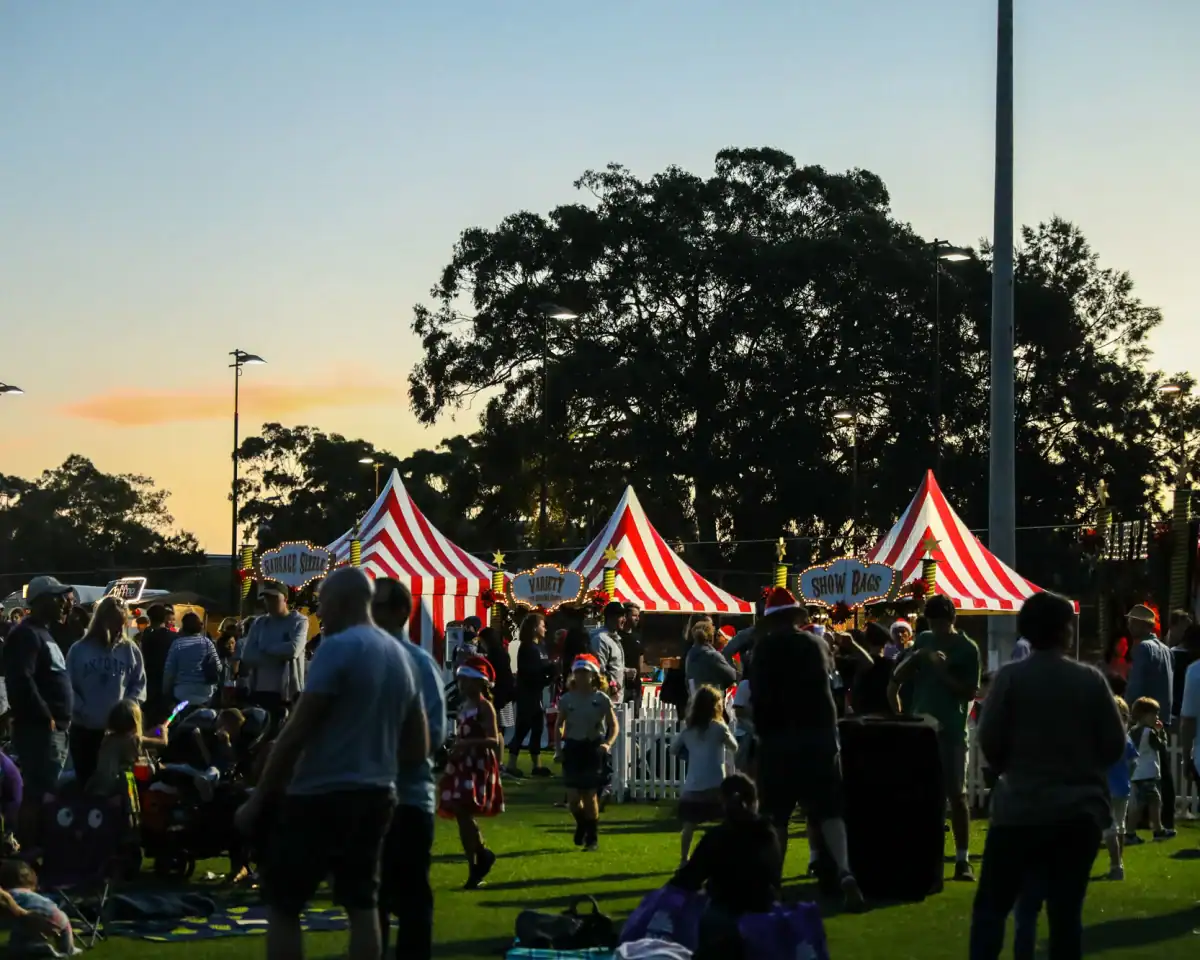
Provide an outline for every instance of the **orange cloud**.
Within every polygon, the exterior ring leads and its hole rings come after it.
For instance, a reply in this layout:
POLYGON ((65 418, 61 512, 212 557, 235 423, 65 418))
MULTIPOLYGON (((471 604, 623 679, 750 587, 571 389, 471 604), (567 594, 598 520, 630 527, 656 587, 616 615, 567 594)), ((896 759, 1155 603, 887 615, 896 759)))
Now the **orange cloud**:
MULTIPOLYGON (((226 419, 231 416, 233 399, 229 390, 197 391, 160 391, 118 390, 100 394, 60 407, 59 412, 71 417, 129 427, 156 425, 175 422, 226 419)), ((405 391, 397 386, 356 382, 342 384, 286 385, 242 384, 241 403, 243 412, 259 419, 283 418, 312 409, 371 405, 405 398, 405 391)))

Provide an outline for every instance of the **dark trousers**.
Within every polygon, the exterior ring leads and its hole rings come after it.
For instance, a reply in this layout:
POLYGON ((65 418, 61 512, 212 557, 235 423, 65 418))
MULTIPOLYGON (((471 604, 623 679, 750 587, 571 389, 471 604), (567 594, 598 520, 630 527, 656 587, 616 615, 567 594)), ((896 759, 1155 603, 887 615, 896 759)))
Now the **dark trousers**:
POLYGON ((384 846, 380 903, 380 917, 385 957, 389 927, 389 914, 396 917, 398 925, 395 957, 399 960, 429 960, 432 952, 434 901, 430 880, 431 854, 434 836, 434 814, 415 807, 401 805, 395 809, 391 827, 384 846))
POLYGON ((540 700, 527 702, 518 700, 516 706, 516 719, 514 732, 508 748, 515 754, 519 752, 528 737, 528 752, 533 759, 539 757, 541 750, 541 741, 545 724, 545 714, 540 700))
POLYGON ((1100 827, 1088 819, 1065 823, 1023 827, 994 826, 988 832, 972 914, 969 960, 998 960, 1003 949, 1006 921, 1020 895, 1043 892, 1049 929, 1049 960, 1075 960, 1082 957, 1082 910, 1091 869, 1099 849, 1101 834, 1100 827))
POLYGON ((100 748, 105 731, 88 729, 77 724, 71 724, 68 734, 68 746, 77 784, 82 790, 95 772, 100 748))
POLYGON ((273 734, 277 734, 287 714, 288 706, 282 699, 281 694, 272 692, 255 692, 249 698, 252 705, 265 710, 271 717, 273 734))
POLYGON ((1172 759, 1169 751, 1165 749, 1159 752, 1160 768, 1160 789, 1162 800, 1161 820, 1164 829, 1175 829, 1175 817, 1176 791, 1172 759))

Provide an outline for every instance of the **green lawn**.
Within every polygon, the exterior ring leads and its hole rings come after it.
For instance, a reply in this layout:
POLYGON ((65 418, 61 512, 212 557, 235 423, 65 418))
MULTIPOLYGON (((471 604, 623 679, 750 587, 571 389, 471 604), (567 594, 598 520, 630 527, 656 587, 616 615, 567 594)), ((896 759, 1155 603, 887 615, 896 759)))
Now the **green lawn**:
MULTIPOLYGON (((678 850, 672 803, 611 805, 602 821, 601 850, 588 855, 571 844, 572 824, 565 812, 550 805, 560 792, 553 782, 519 785, 508 790, 509 812, 483 827, 489 843, 500 858, 487 886, 470 894, 460 889, 465 873, 453 824, 439 821, 433 877, 436 900, 435 954, 446 958, 496 958, 511 935, 516 914, 525 907, 557 911, 575 894, 592 894, 610 915, 622 919, 644 894, 662 885, 677 862, 678 850)), ((1196 905, 1200 860, 1188 857, 1200 844, 1200 828, 1184 823, 1179 840, 1133 848, 1126 854, 1127 880, 1122 883, 1097 882, 1090 888, 1086 910, 1086 955, 1121 960, 1154 956, 1155 960, 1192 959, 1197 948, 1200 906, 1196 905)), ((917 904, 877 906, 864 915, 825 914, 833 958, 919 957, 923 960, 960 960, 966 953, 972 886, 949 883, 944 893, 917 904)), ((263 955, 260 939, 248 937, 188 944, 160 944, 116 938, 95 950, 99 958, 176 957, 180 960, 226 960, 263 955)), ((807 845, 797 830, 789 854, 789 898, 812 899, 812 885, 799 879, 807 863, 807 845)), ((338 957, 345 934, 311 935, 309 957, 338 957)), ((971 852, 981 852, 985 826, 977 826, 971 852)), ((1107 869, 1105 854, 1097 863, 1107 869)))

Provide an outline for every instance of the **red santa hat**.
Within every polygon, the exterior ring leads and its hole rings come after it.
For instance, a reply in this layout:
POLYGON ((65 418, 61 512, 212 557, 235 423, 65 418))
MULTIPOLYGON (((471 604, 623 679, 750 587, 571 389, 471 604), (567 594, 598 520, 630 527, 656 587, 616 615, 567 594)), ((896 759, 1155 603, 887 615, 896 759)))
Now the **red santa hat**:
POLYGON ((737 632, 736 628, 731 625, 727 624, 720 627, 719 633, 725 637, 727 641, 733 639, 737 632))
POLYGON ((800 605, 792 593, 783 587, 773 587, 766 596, 763 613, 767 616, 789 610, 799 609, 800 605))
POLYGON ((572 671, 587 670, 599 675, 601 674, 600 664, 598 658, 594 655, 585 653, 580 655, 575 658, 572 664, 572 671))
POLYGON ((495 672, 490 662, 482 656, 474 655, 467 658, 456 670, 456 676, 484 681, 489 687, 495 684, 495 672))

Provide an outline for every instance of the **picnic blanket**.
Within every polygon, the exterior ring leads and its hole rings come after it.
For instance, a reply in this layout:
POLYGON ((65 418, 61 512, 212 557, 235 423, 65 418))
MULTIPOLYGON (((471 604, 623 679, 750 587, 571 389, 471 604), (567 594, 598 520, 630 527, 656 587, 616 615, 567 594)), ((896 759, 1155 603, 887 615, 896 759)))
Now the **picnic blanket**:
MULTIPOLYGON (((207 916, 190 916, 179 919, 160 919, 145 917, 135 920, 112 920, 105 926, 107 935, 136 938, 162 943, 219 939, 231 937, 263 935, 267 928, 267 908, 258 904, 230 906, 216 910, 207 916)), ((306 932, 329 932, 345 930, 348 926, 347 916, 342 909, 334 907, 306 909, 301 918, 302 929, 306 932)))

